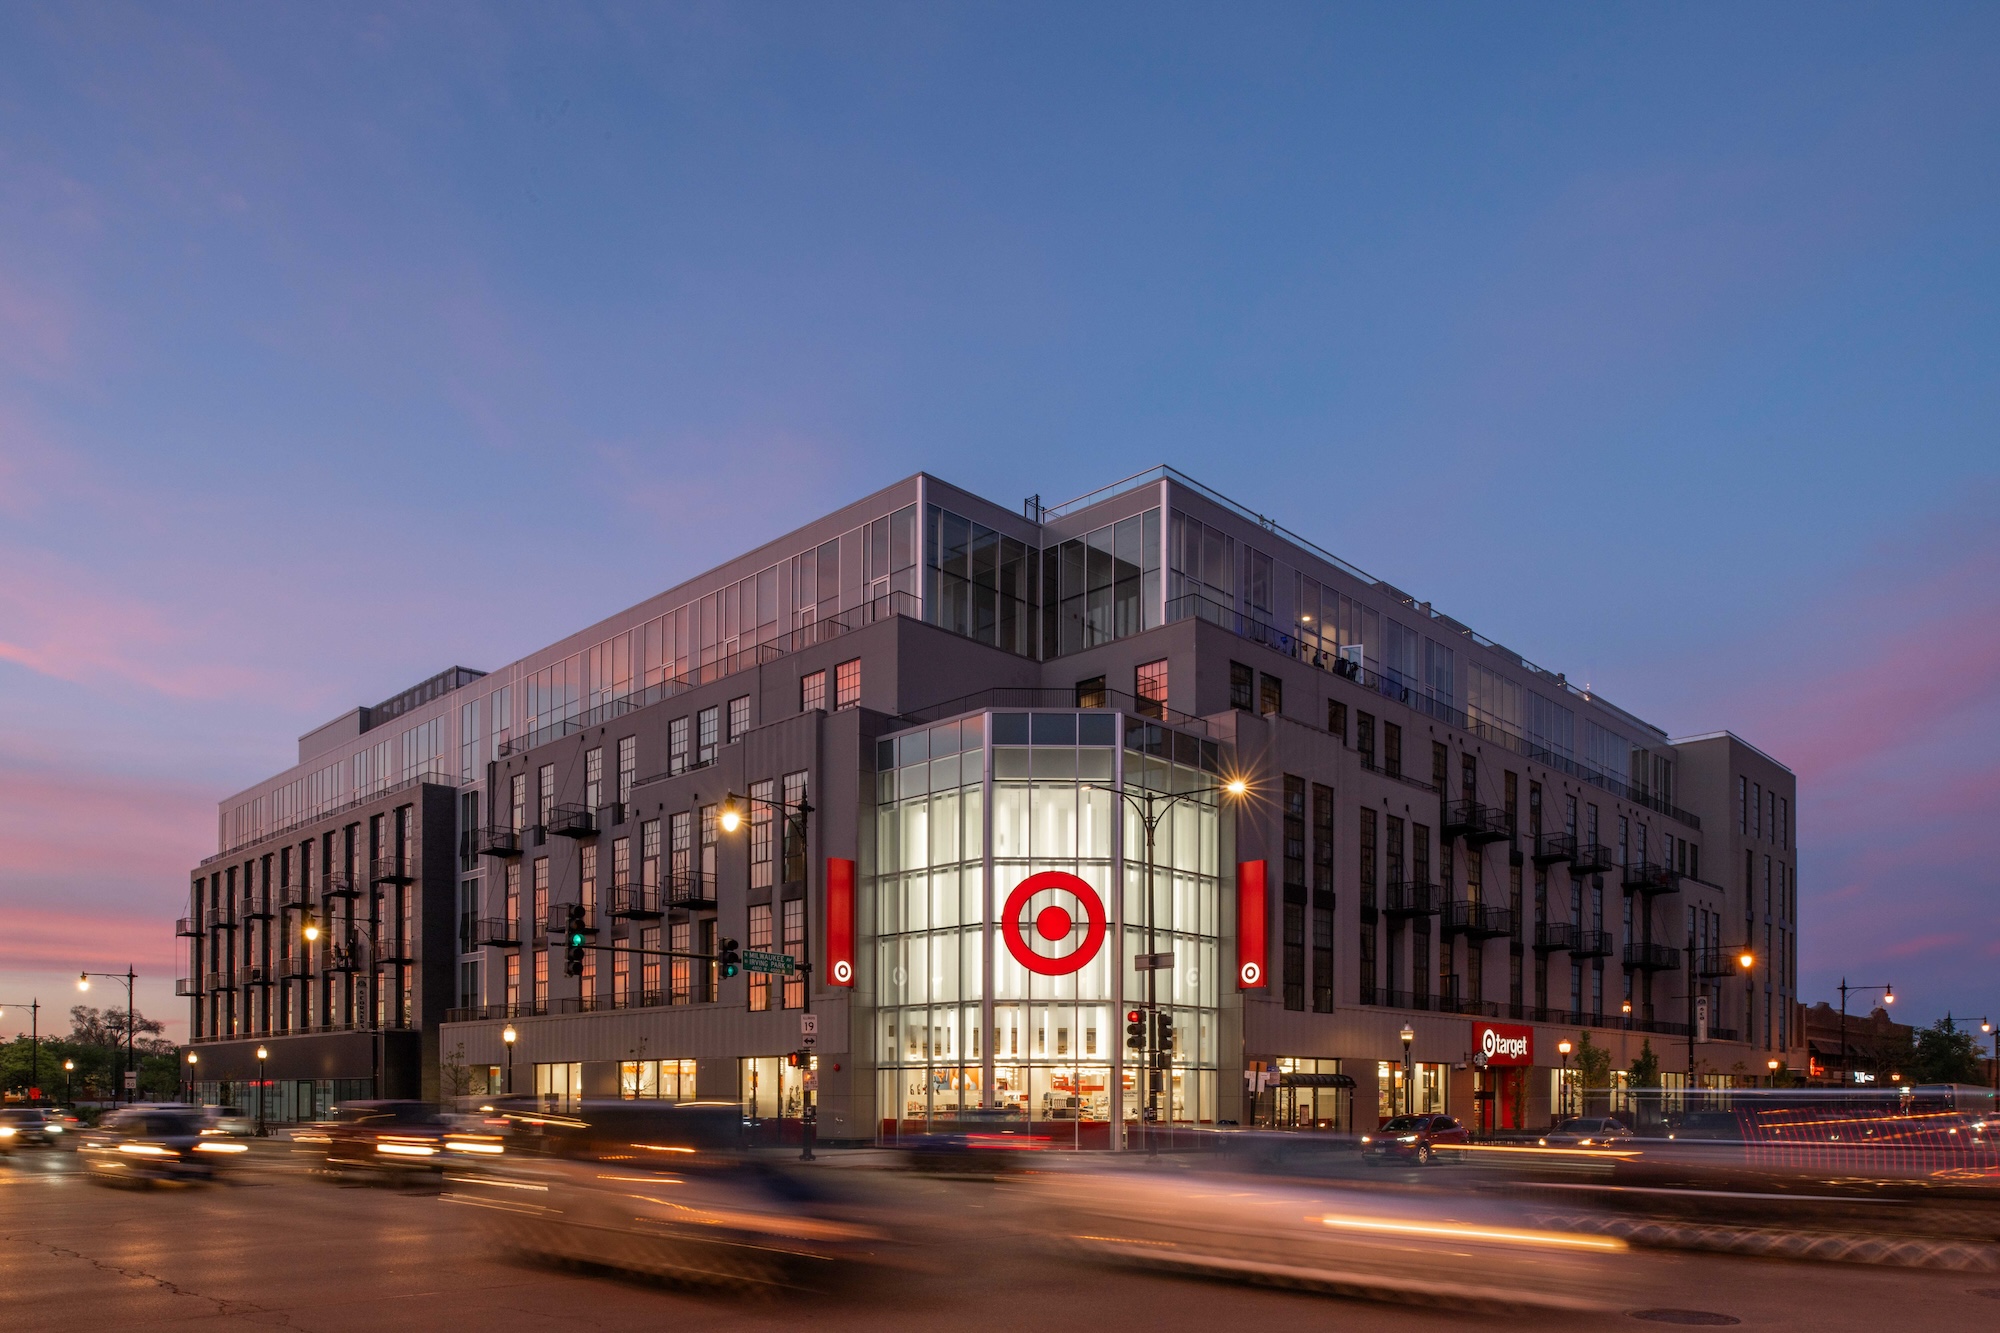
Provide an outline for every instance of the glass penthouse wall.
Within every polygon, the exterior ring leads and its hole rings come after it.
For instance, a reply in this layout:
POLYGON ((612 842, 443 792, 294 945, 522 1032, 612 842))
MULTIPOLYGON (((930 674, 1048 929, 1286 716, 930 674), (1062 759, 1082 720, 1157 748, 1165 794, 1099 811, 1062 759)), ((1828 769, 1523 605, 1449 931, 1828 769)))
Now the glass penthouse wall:
POLYGON ((1085 1144, 1107 1142, 1112 1121, 1136 1122, 1145 1101, 1144 1075, 1126 1059, 1123 1007, 1146 997, 1146 976, 1130 967, 1135 954, 1173 952, 1175 967, 1153 974, 1157 1003, 1175 1018, 1175 1051, 1159 1104, 1162 1120, 1214 1122, 1219 1058, 1220 828, 1213 794, 1220 755, 1215 742, 1112 711, 979 712, 880 741, 876 865, 877 991, 874 1035, 883 1133, 916 1132, 973 1108, 994 1108, 1085 1144), (1034 892, 1018 905, 1011 947, 1001 918, 1008 896, 1028 877, 1049 870, 1077 876, 1098 900, 1107 928, 1095 943, 1083 896, 1060 887, 1034 892), (1120 793, 1189 793, 1161 818, 1155 844, 1152 912, 1147 912, 1144 827, 1120 793), (1019 950, 1068 969, 1049 975, 1023 964, 1019 950))

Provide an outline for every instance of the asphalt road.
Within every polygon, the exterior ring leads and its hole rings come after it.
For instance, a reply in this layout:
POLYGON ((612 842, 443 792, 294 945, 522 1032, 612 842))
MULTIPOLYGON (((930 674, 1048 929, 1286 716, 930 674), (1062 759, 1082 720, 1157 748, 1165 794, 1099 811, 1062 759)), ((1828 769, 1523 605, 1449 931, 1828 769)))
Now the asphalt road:
MULTIPOLYGON (((1398 1329, 1673 1327, 1625 1312, 1555 1317, 1416 1308, 1084 1266, 1038 1253, 1024 1242, 1035 1226, 1021 1191, 1003 1183, 866 1173, 867 1188, 923 1224, 905 1266, 841 1297, 730 1297, 598 1274, 515 1264, 490 1254, 472 1232, 470 1213, 421 1190, 333 1185, 305 1174, 285 1145, 261 1144, 231 1180, 213 1185, 136 1190, 102 1188, 85 1179, 67 1152, 23 1152, 0 1164, 0 1327, 15 1331, 87 1328, 277 1326, 326 1333, 390 1328, 573 1329, 642 1327, 840 1329, 1203 1329, 1291 1327, 1398 1329)), ((1627 1256, 1636 1305, 1729 1316, 1745 1328, 1987 1330, 2000 1323, 2000 1276, 1650 1252, 1627 1256)))

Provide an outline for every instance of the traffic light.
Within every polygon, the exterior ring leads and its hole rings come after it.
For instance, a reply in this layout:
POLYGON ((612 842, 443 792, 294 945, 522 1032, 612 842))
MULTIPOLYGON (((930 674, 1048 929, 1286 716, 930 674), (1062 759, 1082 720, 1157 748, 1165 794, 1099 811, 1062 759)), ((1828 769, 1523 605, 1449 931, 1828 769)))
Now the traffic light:
POLYGON ((813 1053, 806 1051, 795 1051, 788 1054, 787 1059, 790 1066, 796 1068, 810 1068, 813 1053))
POLYGON ((726 938, 720 941, 718 960, 719 970, 722 978, 726 979, 735 977, 741 969, 741 958, 738 942, 732 938, 726 938))
POLYGON ((587 941, 587 930, 583 907, 579 904, 570 904, 568 910, 568 920, 565 934, 566 946, 565 970, 567 975, 580 978, 584 970, 585 948, 587 941))
POLYGON ((1134 1052, 1144 1052, 1146 1041, 1146 1025, 1144 1011, 1137 1009, 1127 1010, 1126 1017, 1127 1049, 1134 1052))
POLYGON ((1164 1010, 1155 1014, 1155 1036, 1154 1049, 1163 1062, 1170 1060, 1174 1047, 1174 1030, 1172 1015, 1164 1010))

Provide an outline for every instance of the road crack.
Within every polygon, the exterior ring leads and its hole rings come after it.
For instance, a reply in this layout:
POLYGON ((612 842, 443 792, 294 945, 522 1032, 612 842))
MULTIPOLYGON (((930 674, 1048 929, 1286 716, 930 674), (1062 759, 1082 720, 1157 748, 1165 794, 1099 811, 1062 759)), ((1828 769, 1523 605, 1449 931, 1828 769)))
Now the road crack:
POLYGON ((279 1326, 292 1326, 289 1312, 259 1305, 252 1302, 232 1300, 193 1290, 146 1269, 123 1265, 77 1250, 40 1240, 31 1236, 9 1235, 3 1238, 8 1243, 19 1243, 44 1252, 55 1258, 80 1261, 102 1272, 128 1280, 146 1282, 167 1293, 212 1304, 216 1315, 229 1318, 262 1316, 279 1326))

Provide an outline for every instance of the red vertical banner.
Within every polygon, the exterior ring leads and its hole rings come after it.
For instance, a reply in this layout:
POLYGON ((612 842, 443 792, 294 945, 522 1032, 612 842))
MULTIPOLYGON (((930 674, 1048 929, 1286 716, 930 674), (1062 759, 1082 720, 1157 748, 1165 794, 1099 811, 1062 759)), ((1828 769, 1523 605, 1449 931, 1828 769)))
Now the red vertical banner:
POLYGON ((854 944, 855 930, 855 861, 843 858, 828 858, 826 874, 825 933, 826 983, 834 986, 853 987, 855 974, 854 944))
POLYGON ((1266 861, 1239 861, 1237 875, 1238 983, 1241 990, 1267 987, 1268 915, 1266 861))

